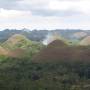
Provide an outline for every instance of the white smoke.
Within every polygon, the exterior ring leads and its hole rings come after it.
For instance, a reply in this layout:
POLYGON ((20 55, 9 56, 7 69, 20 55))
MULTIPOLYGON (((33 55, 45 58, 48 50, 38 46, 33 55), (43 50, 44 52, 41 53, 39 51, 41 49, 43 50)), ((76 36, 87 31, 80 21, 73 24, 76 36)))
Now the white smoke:
POLYGON ((49 41, 52 36, 49 32, 48 34, 44 40, 43 39, 43 44, 46 45, 50 44, 49 43, 49 41))
POLYGON ((43 44, 46 45, 47 45, 53 41, 57 39, 61 39, 61 37, 58 33, 54 32, 55 33, 48 33, 48 34, 44 40, 43 39, 43 44))

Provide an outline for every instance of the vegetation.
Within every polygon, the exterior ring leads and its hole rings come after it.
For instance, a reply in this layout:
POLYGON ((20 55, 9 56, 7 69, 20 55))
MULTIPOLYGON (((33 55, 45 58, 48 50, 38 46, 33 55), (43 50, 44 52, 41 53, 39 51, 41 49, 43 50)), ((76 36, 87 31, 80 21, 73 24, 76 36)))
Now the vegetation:
MULTIPOLYGON (((17 36, 13 36, 4 42, 3 45, 1 42, 2 47, 1 47, 0 51, 2 51, 0 55, 0 90, 90 90, 90 60, 89 62, 90 54, 90 46, 85 46, 87 47, 81 46, 73 46, 74 42, 73 43, 73 44, 69 46, 64 42, 61 40, 56 40, 52 42, 45 48, 44 48, 45 46, 39 42, 32 41, 28 39, 22 35, 15 35, 17 36), (20 55, 20 51, 21 53, 21 58, 9 56, 10 54, 8 53, 9 52, 14 55, 20 55), (9 54, 2 55, 2 52, 7 52, 5 51, 9 51, 7 53, 9 54), (25 57, 23 57, 23 50, 27 51, 27 53, 24 53, 25 57), (41 61, 41 62, 37 59, 39 58, 41 61), (36 62, 33 60, 36 59, 36 62), (39 56, 39 57, 36 56, 40 55, 39 56), (42 49, 44 50, 41 50, 42 49), (15 50, 17 51, 14 51, 15 50), (41 53, 38 53, 39 52, 41 53), (68 57, 70 58, 67 58, 68 57), (58 61, 60 62, 57 62, 58 61)), ((33 32, 35 33, 34 30, 33 32)))
POLYGON ((20 59, 10 58, 6 58, 0 57, 3 59, 1 60, 0 61, 0 90, 90 90, 90 63, 84 63, 80 62, 68 63, 63 62, 59 63, 42 63, 44 64, 36 63, 31 63, 33 62, 29 59, 20 59))
POLYGON ((11 50, 19 48, 26 48, 31 47, 33 42, 28 39, 24 36, 19 34, 16 34, 14 35, 7 40, 2 44, 1 45, 5 48, 11 49, 11 50))
POLYGON ((2 44, 1 42, 0 55, 5 55, 11 57, 12 57, 16 58, 14 57, 19 58, 25 58, 23 57, 27 58, 26 57, 30 58, 31 57, 35 54, 39 52, 44 46, 42 43, 38 42, 32 41, 28 39, 24 36, 19 34, 16 34, 14 35, 4 42, 2 44))

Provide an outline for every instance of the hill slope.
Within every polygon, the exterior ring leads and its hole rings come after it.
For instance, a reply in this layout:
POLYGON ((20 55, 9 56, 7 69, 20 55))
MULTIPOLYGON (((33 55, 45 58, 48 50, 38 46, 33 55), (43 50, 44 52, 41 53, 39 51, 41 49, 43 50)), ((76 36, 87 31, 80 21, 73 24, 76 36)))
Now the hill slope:
POLYGON ((3 47, 0 46, 0 55, 7 55, 8 54, 8 50, 3 48, 3 47))
POLYGON ((81 42, 79 44, 79 45, 86 46, 90 46, 90 36, 85 37, 82 41, 81 39, 81 42))
POLYGON ((75 32, 73 36, 77 38, 78 39, 80 39, 88 35, 87 34, 86 32, 76 32, 76 34, 75 32))
POLYGON ((63 47, 68 45, 63 41, 58 39, 53 41, 49 44, 48 45, 47 47, 63 47))
POLYGON ((3 47, 10 49, 23 48, 28 47, 26 46, 30 45, 31 41, 30 43, 30 39, 29 41, 25 36, 18 34, 16 34, 14 35, 8 39, 8 40, 3 43, 3 47))
POLYGON ((25 56, 26 57, 30 57, 39 51, 43 46, 42 44, 34 41, 32 41, 28 39, 24 36, 19 34, 16 34, 12 36, 6 41, 2 44, 1 44, 4 49, 8 50, 8 52, 7 56, 12 57, 19 58, 23 58, 25 56))
POLYGON ((63 41, 57 41, 59 40, 55 41, 54 41, 45 48, 44 49, 39 52, 41 53, 38 53, 35 57, 34 56, 32 61, 35 62, 39 63, 40 62, 44 62, 42 63, 47 62, 56 62, 54 63, 59 62, 63 62, 61 61, 69 62, 76 61, 74 62, 79 61, 89 62, 88 61, 90 62, 90 48, 82 46, 70 46, 63 44, 65 43, 60 43, 63 41))

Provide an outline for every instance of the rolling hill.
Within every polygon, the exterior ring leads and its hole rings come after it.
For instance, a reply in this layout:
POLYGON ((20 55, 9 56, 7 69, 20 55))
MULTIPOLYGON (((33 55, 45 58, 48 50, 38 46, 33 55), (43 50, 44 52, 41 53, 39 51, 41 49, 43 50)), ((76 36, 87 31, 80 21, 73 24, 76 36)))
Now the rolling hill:
MULTIPOLYGON (((55 40, 50 43, 46 46, 45 46, 40 43, 32 41, 28 39, 24 36, 19 34, 15 34, 2 44, 1 43, 0 50, 0 55, 4 55, 9 57, 5 57, 1 56, 0 59, 0 90, 90 90, 90 48, 89 46, 73 45, 67 44, 64 40, 58 39, 55 40)), ((86 40, 89 42, 89 39, 86 40)))
POLYGON ((53 48, 63 47, 68 45, 63 41, 59 39, 57 39, 53 41, 47 45, 47 48, 51 47, 50 48, 52 47, 53 48))
POLYGON ((76 34, 75 32, 73 36, 78 39, 85 38, 83 37, 87 36, 87 33, 85 32, 76 32, 76 34))
POLYGON ((28 39, 24 36, 24 35, 16 34, 12 36, 7 40, 3 43, 1 44, 2 48, 1 48, 3 52, 7 52, 7 55, 5 56, 17 58, 30 57, 34 54, 38 52, 39 52, 39 51, 43 46, 44 45, 38 42, 32 41, 28 39), (3 48, 5 49, 2 49, 3 48))
POLYGON ((19 34, 16 34, 12 36, 1 45, 4 47, 12 50, 13 49, 21 48, 25 48, 29 46, 31 43, 31 41, 24 36, 19 34))
POLYGON ((77 61, 88 62, 89 61, 90 63, 90 48, 89 47, 79 46, 72 46, 66 45, 63 41, 59 40, 56 40, 54 41, 47 46, 47 47, 40 51, 37 55, 33 57, 32 61, 35 62, 39 63, 42 62, 42 63, 49 62, 54 62, 55 63, 64 61, 65 62, 74 62, 72 61, 77 62, 77 61))
POLYGON ((18 48, 18 49, 13 50, 8 52, 7 56, 9 57, 16 58, 23 58, 27 57, 28 53, 26 50, 18 48))
POLYGON ((79 44, 79 45, 86 46, 90 46, 90 36, 85 37, 82 41, 81 39, 81 42, 79 44))
POLYGON ((45 38, 48 34, 48 33, 52 34, 50 33, 55 33, 55 32, 59 34, 63 37, 67 39, 72 39, 70 40, 79 39, 77 38, 76 38, 79 34, 82 36, 81 34, 86 33, 88 35, 90 35, 90 30, 86 30, 72 29, 63 29, 49 30, 34 30, 24 29, 20 30, 14 29, 4 29, 6 30, 1 30, 0 33, 0 42, 4 42, 5 41, 12 36, 16 34, 20 34, 23 35, 30 40, 35 41, 39 41, 39 42, 44 40, 45 38), (75 38, 74 35, 75 34, 76 37, 75 38), (81 33, 82 32, 84 33, 81 33))
POLYGON ((3 47, 0 46, 0 55, 7 55, 8 54, 8 50, 3 48, 3 47))

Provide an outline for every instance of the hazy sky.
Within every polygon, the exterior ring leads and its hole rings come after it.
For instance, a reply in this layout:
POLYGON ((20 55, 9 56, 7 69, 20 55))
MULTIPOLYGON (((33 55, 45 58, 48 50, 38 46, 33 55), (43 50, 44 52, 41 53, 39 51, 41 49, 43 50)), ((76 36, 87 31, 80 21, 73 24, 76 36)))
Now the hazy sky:
POLYGON ((19 29, 23 28, 36 29, 60 29, 58 28, 63 29, 61 28, 68 29, 90 29, 90 0, 0 0, 0 27, 1 29, 8 28, 15 28, 19 29))

